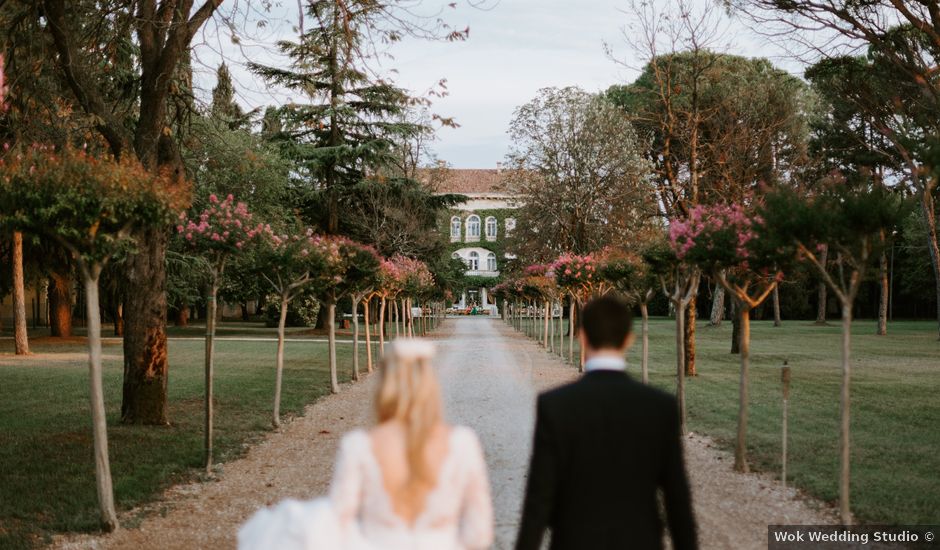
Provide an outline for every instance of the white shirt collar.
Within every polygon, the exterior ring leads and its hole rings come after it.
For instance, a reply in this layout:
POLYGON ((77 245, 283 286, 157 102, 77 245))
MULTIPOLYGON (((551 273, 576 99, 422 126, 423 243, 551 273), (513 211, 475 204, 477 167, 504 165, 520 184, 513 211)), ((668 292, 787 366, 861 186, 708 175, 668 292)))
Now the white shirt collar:
POLYGON ((626 369, 626 360, 618 357, 602 355, 593 357, 587 360, 585 364, 585 371, 588 372, 596 370, 625 371, 626 369))

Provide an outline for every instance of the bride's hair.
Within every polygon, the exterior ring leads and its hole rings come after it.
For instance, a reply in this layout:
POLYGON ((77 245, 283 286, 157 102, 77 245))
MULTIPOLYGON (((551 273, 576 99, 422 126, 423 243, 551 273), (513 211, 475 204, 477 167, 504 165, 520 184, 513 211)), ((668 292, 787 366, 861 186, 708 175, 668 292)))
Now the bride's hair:
POLYGON ((410 484, 421 486, 435 481, 425 461, 424 450, 433 430, 442 420, 442 406, 439 386, 431 362, 434 355, 434 345, 424 339, 399 339, 392 343, 383 359, 380 382, 375 401, 376 413, 378 422, 399 421, 405 428, 407 457, 410 471, 410 484))

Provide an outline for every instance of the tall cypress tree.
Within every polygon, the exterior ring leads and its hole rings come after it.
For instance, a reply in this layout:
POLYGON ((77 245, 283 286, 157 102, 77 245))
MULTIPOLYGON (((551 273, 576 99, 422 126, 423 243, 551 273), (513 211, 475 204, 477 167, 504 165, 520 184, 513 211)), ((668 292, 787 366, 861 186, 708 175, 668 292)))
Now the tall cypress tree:
POLYGON ((227 65, 223 62, 217 69, 217 83, 212 92, 212 97, 211 112, 212 116, 227 123, 231 129, 236 129, 247 124, 246 115, 235 100, 235 88, 233 82, 232 77, 227 65))

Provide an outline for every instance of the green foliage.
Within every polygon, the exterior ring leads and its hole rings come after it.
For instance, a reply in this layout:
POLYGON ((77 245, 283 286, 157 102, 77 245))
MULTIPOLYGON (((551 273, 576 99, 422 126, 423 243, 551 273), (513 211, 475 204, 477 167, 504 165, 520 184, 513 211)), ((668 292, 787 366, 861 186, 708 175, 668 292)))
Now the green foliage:
MULTIPOLYGON (((288 304, 288 310, 285 322, 285 327, 315 327, 320 309, 320 304, 312 290, 308 290, 288 304)), ((280 314, 280 297, 276 295, 268 295, 267 305, 264 311, 264 318, 265 326, 273 328, 278 326, 280 314)))
POLYGON ((274 225, 292 222, 296 216, 292 208, 294 199, 289 175, 293 166, 291 160, 283 156, 280 148, 245 129, 231 128, 225 118, 211 117, 197 117, 190 126, 183 152, 186 168, 194 183, 194 209, 201 210, 208 207, 210 194, 224 197, 231 194, 247 204, 252 213, 274 225))
POLYGON ((460 210, 452 209, 440 217, 437 226, 437 230, 447 241, 445 250, 448 257, 461 248, 478 247, 488 249, 496 254, 499 269, 502 273, 505 269, 500 265, 506 262, 505 253, 513 251, 511 235, 507 234, 505 222, 507 218, 517 218, 519 211, 514 208, 497 208, 493 209, 460 210), (481 219, 481 238, 477 241, 465 241, 467 217, 475 214, 481 219), (461 218, 462 226, 461 237, 459 241, 449 242, 451 216, 457 216, 461 218), (488 240, 485 235, 485 222, 488 217, 495 217, 497 225, 497 237, 493 240, 488 240))
POLYGON ((349 188, 344 199, 344 215, 340 223, 342 233, 357 241, 374 246, 381 255, 388 257, 400 254, 419 258, 427 262, 434 261, 444 253, 448 233, 440 230, 440 220, 451 206, 458 202, 463 197, 451 194, 439 195, 433 193, 429 187, 414 179, 397 177, 370 177, 349 188))
POLYGON ((382 260, 373 248, 363 245, 344 237, 333 236, 331 237, 316 237, 315 246, 319 249, 317 253, 325 259, 324 269, 318 273, 311 273, 314 285, 326 300, 335 302, 351 294, 375 288, 380 280, 382 260))
POLYGON ((223 62, 216 71, 217 83, 212 92, 211 114, 214 119, 225 122, 230 128, 235 129, 244 127, 248 121, 246 116, 238 104, 235 99, 235 90, 231 75, 227 65, 223 62))
POLYGON ((647 292, 658 287, 659 283, 650 267, 639 253, 614 249, 607 249, 601 253, 601 258, 598 276, 617 292, 627 299, 636 302, 645 301, 647 292))
POLYGON ((518 221, 512 241, 513 250, 527 262, 545 262, 563 253, 587 254, 609 245, 622 247, 651 227, 655 215, 654 190, 649 177, 650 164, 644 157, 645 146, 634 127, 619 108, 603 98, 576 87, 540 89, 536 97, 516 109, 509 131, 513 144, 507 158, 510 169, 506 175, 506 188, 523 204, 516 212, 518 221))
POLYGON ((815 195, 805 196, 790 188, 779 188, 768 194, 760 211, 765 223, 755 228, 759 239, 773 246, 782 256, 793 258, 817 253, 820 246, 827 244, 855 268, 864 271, 868 266, 866 262, 887 244, 887 238, 899 222, 903 207, 899 196, 881 187, 869 188, 853 188, 840 182, 829 182, 815 195))
POLYGON ((67 147, 57 151, 42 147, 31 147, 10 151, 0 165, 0 211, 7 226, 50 238, 71 252, 74 257, 88 267, 103 264, 129 242, 134 229, 168 223, 185 198, 180 185, 174 185, 165 178, 146 171, 133 160, 114 161, 107 158, 98 158, 78 149, 67 147))
POLYGON ((878 126, 873 118, 862 113, 860 100, 870 108, 880 110, 891 107, 891 98, 894 94, 893 77, 882 63, 879 67, 863 57, 838 57, 824 59, 807 69, 805 75, 825 104, 826 110, 813 120, 810 147, 814 156, 821 164, 820 169, 824 171, 837 170, 850 177, 870 177, 878 174, 881 167, 897 169, 900 160, 889 141, 878 132, 878 126))
POLYGON ((360 183, 367 172, 392 162, 396 142, 410 138, 422 130, 422 126, 402 120, 402 115, 415 100, 405 91, 374 75, 365 61, 375 33, 386 34, 387 6, 382 2, 354 2, 354 9, 349 9, 330 0, 311 0, 306 3, 307 20, 311 23, 297 42, 281 41, 278 47, 292 62, 288 69, 252 63, 249 67, 269 82, 305 96, 309 103, 292 103, 278 110, 280 133, 287 154, 298 163, 303 185, 308 191, 304 212, 308 222, 333 235, 339 231, 341 205, 346 199, 348 189, 360 183))
POLYGON ((744 200, 765 184, 776 182, 801 169, 806 162, 806 142, 809 118, 816 110, 816 97, 802 81, 773 66, 769 61, 701 50, 660 55, 649 61, 633 84, 608 88, 605 96, 625 112, 640 134, 648 138, 646 156, 651 162, 659 185, 658 198, 669 217, 684 217, 694 205, 744 200))

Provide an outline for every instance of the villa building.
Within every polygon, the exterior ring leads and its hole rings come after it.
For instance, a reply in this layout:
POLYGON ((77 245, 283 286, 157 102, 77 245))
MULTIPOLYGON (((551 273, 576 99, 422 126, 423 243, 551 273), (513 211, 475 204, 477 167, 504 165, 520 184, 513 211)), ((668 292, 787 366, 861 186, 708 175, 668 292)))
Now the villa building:
POLYGON ((465 274, 468 283, 454 305, 461 308, 474 307, 488 310, 492 314, 498 313, 496 304, 490 301, 487 290, 498 278, 505 261, 514 257, 505 250, 506 237, 515 229, 514 210, 517 206, 510 195, 502 189, 502 169, 448 169, 440 179, 434 183, 435 192, 442 194, 451 193, 465 195, 469 200, 456 206, 451 213, 446 230, 449 234, 450 247, 449 252, 453 258, 462 260, 467 267, 465 274))

